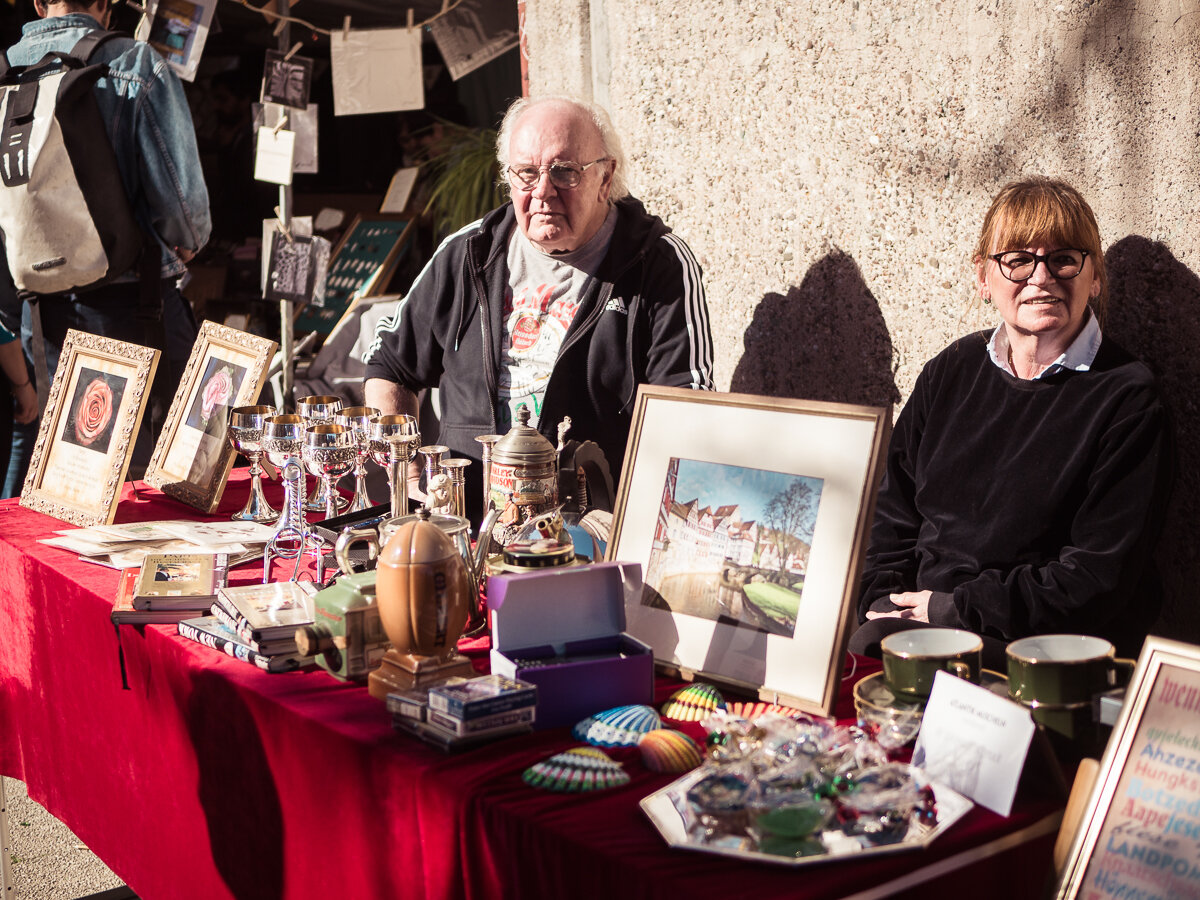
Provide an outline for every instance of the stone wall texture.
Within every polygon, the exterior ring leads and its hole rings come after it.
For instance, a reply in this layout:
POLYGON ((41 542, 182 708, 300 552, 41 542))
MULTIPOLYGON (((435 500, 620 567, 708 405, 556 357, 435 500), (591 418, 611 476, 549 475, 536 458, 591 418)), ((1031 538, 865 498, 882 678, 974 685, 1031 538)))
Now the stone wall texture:
POLYGON ((973 297, 970 256, 985 209, 1001 184, 1034 172, 1065 178, 1082 190, 1098 215, 1110 273, 1110 311, 1106 331, 1155 367, 1175 417, 1180 472, 1160 558, 1169 595, 1158 633, 1200 642, 1200 543, 1195 536, 1200 504, 1200 215, 1200 2, 1193 0, 836 0, 781 2, 717 0, 528 0, 526 26, 531 93, 574 92, 608 106, 630 157, 632 190, 689 242, 704 267, 722 390, 882 405, 904 403, 923 364, 954 338, 996 321, 973 297))

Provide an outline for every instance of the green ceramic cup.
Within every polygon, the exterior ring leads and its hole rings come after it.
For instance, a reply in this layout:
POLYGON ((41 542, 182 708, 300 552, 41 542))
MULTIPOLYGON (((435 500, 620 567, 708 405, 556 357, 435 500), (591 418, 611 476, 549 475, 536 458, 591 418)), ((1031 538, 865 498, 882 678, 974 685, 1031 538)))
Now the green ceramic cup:
POLYGON ((928 698, 937 671, 946 671, 978 685, 982 669, 981 658, 983 643, 979 636, 963 630, 930 627, 903 631, 892 634, 882 640, 884 678, 891 690, 902 699, 923 700, 928 698))
POLYGON ((1010 697, 1030 707, 1090 705, 1096 695, 1126 682, 1135 664, 1134 660, 1116 658, 1113 645, 1106 640, 1094 636, 1062 634, 1028 637, 1010 643, 1006 650, 1010 697))

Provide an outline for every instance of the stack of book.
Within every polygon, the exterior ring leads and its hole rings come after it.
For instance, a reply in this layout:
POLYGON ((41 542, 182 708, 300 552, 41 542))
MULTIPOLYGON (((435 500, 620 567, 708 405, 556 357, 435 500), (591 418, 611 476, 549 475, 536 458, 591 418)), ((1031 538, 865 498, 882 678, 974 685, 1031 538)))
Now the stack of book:
POLYGON ((110 618, 119 624, 172 623, 207 612, 217 593, 228 582, 229 558, 223 553, 186 553, 182 554, 150 554, 141 566, 123 569, 110 618))
POLYGON ((454 678, 428 689, 389 693, 387 703, 394 728, 413 734, 445 750, 463 749, 501 737, 530 731, 536 715, 537 689, 533 684, 495 675, 488 675, 470 679, 454 678))
POLYGON ((283 582, 225 587, 219 590, 206 611, 210 614, 180 621, 177 626, 180 635, 213 648, 268 672, 290 671, 314 663, 313 657, 301 655, 294 638, 297 629, 313 623, 312 583, 283 582))

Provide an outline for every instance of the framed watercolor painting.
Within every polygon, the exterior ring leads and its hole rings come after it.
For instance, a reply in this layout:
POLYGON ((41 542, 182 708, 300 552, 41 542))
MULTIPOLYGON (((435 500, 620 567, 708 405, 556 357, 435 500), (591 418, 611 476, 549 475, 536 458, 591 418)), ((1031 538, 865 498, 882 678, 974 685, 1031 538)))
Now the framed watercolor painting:
POLYGON ((278 345, 273 341, 206 320, 201 328, 143 480, 171 497, 207 513, 212 513, 219 503, 236 454, 226 435, 230 408, 255 404, 266 378, 266 373, 278 345))
POLYGON ((1200 897, 1200 647, 1151 636, 1145 642, 1065 862, 1056 896, 1062 900, 1097 897, 1200 897))
POLYGON ((606 558, 642 563, 644 579, 642 594, 627 601, 626 630, 653 647, 660 666, 777 702, 828 716, 834 704, 890 425, 890 409, 644 386, 638 393, 606 558))
POLYGON ((65 339, 21 494, 20 505, 81 526, 112 523, 121 489, 130 462, 135 438, 148 402, 150 386, 160 355, 158 350, 70 329, 65 339))

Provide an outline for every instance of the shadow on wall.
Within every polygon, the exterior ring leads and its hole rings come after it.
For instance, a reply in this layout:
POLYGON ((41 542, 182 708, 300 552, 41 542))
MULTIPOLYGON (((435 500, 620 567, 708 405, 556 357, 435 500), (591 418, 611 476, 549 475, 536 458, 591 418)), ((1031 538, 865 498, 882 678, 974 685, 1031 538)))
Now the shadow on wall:
POLYGON ((1164 608, 1153 633, 1194 643, 1200 641, 1200 618, 1195 614, 1194 587, 1200 580, 1200 551, 1194 538, 1194 526, 1200 516, 1200 363, 1196 350, 1200 345, 1200 278, 1172 255, 1165 245, 1134 234, 1114 243, 1105 255, 1109 276, 1108 314, 1105 329, 1116 341, 1151 366, 1160 381, 1173 422, 1176 448, 1176 472, 1174 490, 1157 556, 1166 592, 1164 608))
POLYGON ((816 262, 809 270, 799 287, 790 288, 786 295, 768 293, 756 307, 753 320, 743 336, 744 352, 732 376, 730 391, 809 400, 833 401, 876 406, 891 406, 900 400, 894 379, 892 343, 877 302, 867 286, 855 261, 836 248, 816 262))

